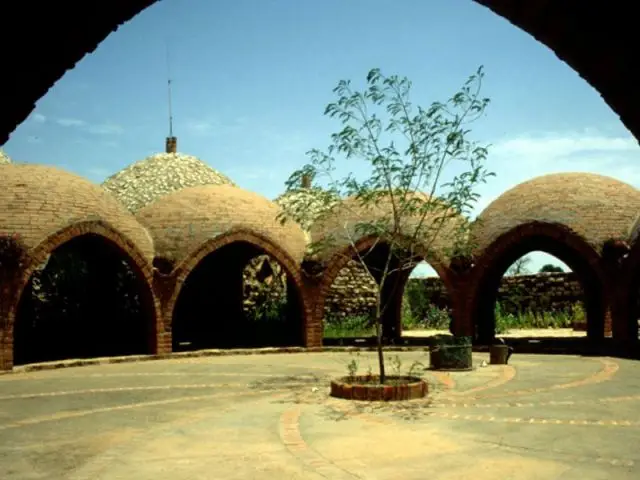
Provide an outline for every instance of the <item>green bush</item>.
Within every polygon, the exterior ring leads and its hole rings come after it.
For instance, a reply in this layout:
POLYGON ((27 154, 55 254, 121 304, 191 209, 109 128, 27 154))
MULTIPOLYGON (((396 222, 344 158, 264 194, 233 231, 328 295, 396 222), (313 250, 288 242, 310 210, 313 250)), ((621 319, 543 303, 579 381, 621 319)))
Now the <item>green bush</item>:
POLYGON ((502 334, 512 329, 535 329, 558 328, 570 328, 574 322, 584 321, 585 316, 583 308, 581 304, 577 304, 570 309, 563 311, 546 311, 540 314, 535 314, 531 311, 527 311, 517 314, 505 312, 505 309, 501 303, 497 302, 495 308, 496 334, 502 334))
POLYGON ((329 338, 358 337, 366 337, 375 335, 375 328, 371 324, 370 318, 363 316, 354 316, 352 317, 330 317, 325 319, 324 326, 324 337, 329 338))

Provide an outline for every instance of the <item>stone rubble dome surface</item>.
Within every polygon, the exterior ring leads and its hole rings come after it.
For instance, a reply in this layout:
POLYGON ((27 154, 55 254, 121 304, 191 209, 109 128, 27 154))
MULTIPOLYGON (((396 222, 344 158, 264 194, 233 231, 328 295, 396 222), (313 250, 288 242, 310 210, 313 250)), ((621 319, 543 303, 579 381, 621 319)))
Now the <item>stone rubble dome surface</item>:
POLYGON ((113 194, 131 211, 135 212, 152 203, 163 196, 185 188, 203 185, 236 185, 227 176, 209 166, 197 157, 180 153, 157 153, 132 164, 106 179, 101 185, 113 194))
POLYGON ((2 150, 0 150, 0 165, 9 164, 13 163, 12 162, 10 157, 2 150))

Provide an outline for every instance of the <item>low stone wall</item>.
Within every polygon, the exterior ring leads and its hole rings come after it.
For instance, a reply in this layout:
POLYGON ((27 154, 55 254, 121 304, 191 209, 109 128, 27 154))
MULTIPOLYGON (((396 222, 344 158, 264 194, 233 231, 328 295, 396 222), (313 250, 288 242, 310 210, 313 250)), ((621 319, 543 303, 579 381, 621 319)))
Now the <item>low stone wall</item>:
MULTIPOLYGON (((582 288, 574 272, 564 273, 541 273, 537 274, 506 277, 502 279, 498 292, 497 299, 506 312, 513 313, 530 310, 535 313, 564 310, 572 308, 575 304, 583 300, 582 288)), ((423 288, 431 303, 438 308, 448 308, 451 302, 442 282, 438 277, 421 279, 410 279, 414 287, 418 285, 423 288)))
MULTIPOLYGON (((506 314, 529 310, 538 313, 571 309, 577 303, 583 301, 583 292, 576 275, 571 272, 566 273, 545 273, 507 277, 502 278, 497 298, 506 314)), ((375 313, 375 284, 361 265, 356 261, 351 261, 338 275, 326 300, 325 307, 325 318, 365 316, 370 317, 375 313)), ((245 272, 245 307, 248 311, 269 297, 273 301, 283 298, 286 291, 283 273, 277 262, 263 262, 269 257, 261 256, 251 261, 245 272), (260 285, 265 279, 260 277, 260 272, 267 277, 266 285, 260 285), (264 271, 264 267, 271 264, 273 270, 264 271)), ((429 304, 440 309, 450 309, 451 303, 443 283, 438 277, 410 279, 407 289, 423 289, 429 304)))
POLYGON ((375 314, 376 298, 376 285, 364 268, 358 261, 352 260, 339 273, 334 282, 325 302, 325 318, 332 317, 347 317, 362 316, 371 317, 375 314))
MULTIPOLYGON (((574 273, 546 273, 508 277, 504 277, 498 290, 498 300, 506 312, 515 313, 528 310, 536 313, 569 309, 584 299, 582 289, 574 273)), ((327 316, 342 316, 371 315, 375 307, 375 285, 358 263, 354 261, 350 266, 344 269, 336 280, 326 301, 325 310, 327 316)), ((450 300, 443 283, 438 277, 420 279, 410 279, 408 288, 423 288, 430 304, 438 308, 450 309, 450 300)))

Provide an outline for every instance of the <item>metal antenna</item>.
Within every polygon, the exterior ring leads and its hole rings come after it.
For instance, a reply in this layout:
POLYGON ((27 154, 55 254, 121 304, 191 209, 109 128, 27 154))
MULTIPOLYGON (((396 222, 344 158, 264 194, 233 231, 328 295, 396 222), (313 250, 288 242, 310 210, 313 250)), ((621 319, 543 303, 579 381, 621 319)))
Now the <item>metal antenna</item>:
POLYGON ((170 64, 169 47, 169 41, 167 38, 166 45, 166 56, 167 68, 168 90, 168 99, 169 121, 169 137, 173 138, 173 125, 172 102, 172 85, 170 64))

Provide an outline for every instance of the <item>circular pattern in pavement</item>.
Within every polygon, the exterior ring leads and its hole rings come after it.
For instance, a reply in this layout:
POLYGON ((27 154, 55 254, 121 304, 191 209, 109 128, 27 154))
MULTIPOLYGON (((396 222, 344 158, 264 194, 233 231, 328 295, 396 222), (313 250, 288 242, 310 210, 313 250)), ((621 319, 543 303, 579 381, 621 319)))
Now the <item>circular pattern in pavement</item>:
MULTIPOLYGON (((252 355, 178 359, 91 366, 11 374, 0 377, 0 478, 11 479, 221 478, 362 479, 494 477, 498 471, 503 478, 637 478, 640 473, 640 458, 636 446, 640 433, 640 363, 629 360, 589 357, 514 355, 511 365, 479 367, 470 372, 422 372, 431 385, 427 399, 385 404, 347 401, 328 397, 329 378, 344 375, 352 355, 341 353, 316 353, 312 354, 252 355)), ((428 363, 424 352, 398 352, 404 366, 418 360, 428 363)), ((356 357, 364 372, 370 363, 375 372, 374 352, 356 357)), ((476 366, 488 358, 481 354, 473 356, 476 366)))

